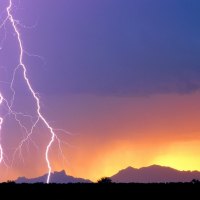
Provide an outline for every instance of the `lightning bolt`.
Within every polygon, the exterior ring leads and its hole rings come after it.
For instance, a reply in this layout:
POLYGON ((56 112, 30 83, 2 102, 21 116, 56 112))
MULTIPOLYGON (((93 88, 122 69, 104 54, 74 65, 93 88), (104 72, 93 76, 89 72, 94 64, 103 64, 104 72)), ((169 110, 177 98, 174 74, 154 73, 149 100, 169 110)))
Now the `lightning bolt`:
MULTIPOLYGON (((20 126, 25 131, 26 135, 21 141, 19 145, 16 149, 14 153, 15 154, 19 149, 20 153, 22 147, 26 141, 31 140, 31 138, 30 138, 33 133, 34 128, 35 128, 39 121, 41 121, 46 127, 50 134, 50 139, 46 147, 45 154, 45 158, 48 170, 47 178, 46 183, 49 183, 52 170, 51 162, 50 161, 49 156, 49 152, 55 140, 57 140, 59 145, 59 148, 62 154, 61 145, 61 141, 55 133, 56 129, 53 128, 46 119, 43 115, 41 111, 41 104, 40 99, 38 94, 34 89, 28 77, 27 72, 27 68, 24 62, 23 63, 24 54, 28 53, 24 50, 20 32, 18 28, 19 22, 14 17, 12 13, 13 5, 13 0, 8 0, 8 5, 6 8, 6 16, 2 23, 1 25, 0 23, 0 29, 5 26, 6 23, 9 22, 15 34, 19 50, 19 54, 18 63, 17 67, 14 70, 12 79, 10 84, 10 88, 12 92, 12 97, 10 103, 5 99, 1 93, 0 94, 0 107, 4 104, 8 111, 7 115, 12 114, 20 126), (35 102, 37 115, 36 119, 32 124, 32 126, 29 131, 23 124, 19 118, 18 116, 28 117, 32 119, 33 117, 22 113, 18 113, 14 111, 13 110, 13 106, 15 98, 15 91, 13 85, 15 80, 15 76, 17 71, 20 67, 22 70, 22 75, 26 85, 35 102)), ((1 136, 2 126, 4 121, 4 117, 0 115, 0 162, 1 164, 4 160, 4 155, 3 148, 1 142, 1 136)))
POLYGON ((33 88, 28 78, 27 73, 27 69, 24 63, 23 62, 23 58, 24 52, 21 37, 20 33, 17 27, 17 23, 12 15, 11 10, 12 12, 12 7, 13 5, 12 0, 9 0, 9 4, 7 8, 6 8, 8 16, 8 18, 16 34, 20 52, 19 59, 19 64, 18 66, 22 68, 23 72, 23 77, 28 87, 28 88, 36 102, 38 118, 44 123, 49 130, 51 134, 51 138, 46 148, 45 156, 47 164, 48 170, 47 183, 49 183, 52 169, 49 158, 49 152, 50 148, 53 143, 55 139, 55 135, 56 135, 53 129, 49 124, 42 114, 41 111, 40 100, 33 88))

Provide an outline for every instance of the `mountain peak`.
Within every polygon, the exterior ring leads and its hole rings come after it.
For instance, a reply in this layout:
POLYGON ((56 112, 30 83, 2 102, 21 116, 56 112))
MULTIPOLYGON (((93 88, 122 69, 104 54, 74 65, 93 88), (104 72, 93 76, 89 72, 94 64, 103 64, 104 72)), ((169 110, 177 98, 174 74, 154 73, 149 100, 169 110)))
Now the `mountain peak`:
POLYGON ((66 175, 66 174, 65 170, 60 170, 62 171, 56 171, 52 173, 55 175, 66 175))
POLYGON ((148 183, 157 182, 189 182, 193 179, 199 179, 200 181, 200 172, 196 171, 180 171, 169 167, 156 165, 150 165, 152 166, 144 167, 137 169, 130 167, 127 168, 118 172, 118 173, 111 177, 111 178, 114 182, 122 182, 126 183, 131 182, 148 183))
POLYGON ((143 167, 139 168, 139 170, 144 169, 158 170, 171 170, 169 169, 173 170, 177 170, 170 167, 158 165, 154 164, 155 165, 146 166, 148 167, 143 167))
POLYGON ((129 166, 126 168, 122 170, 136 170, 136 168, 129 166))
MULTIPOLYGON (((73 176, 66 175, 66 174, 65 170, 62 170, 58 172, 56 171, 52 173, 51 172, 50 183, 91 183, 91 181, 87 179, 73 177, 73 176)), ((44 175, 34 178, 29 179, 25 177, 20 177, 14 182, 19 183, 38 183, 36 182, 46 183, 47 174, 44 174, 44 175)))
POLYGON ((164 166, 154 164, 147 167, 148 168, 167 168, 164 166))

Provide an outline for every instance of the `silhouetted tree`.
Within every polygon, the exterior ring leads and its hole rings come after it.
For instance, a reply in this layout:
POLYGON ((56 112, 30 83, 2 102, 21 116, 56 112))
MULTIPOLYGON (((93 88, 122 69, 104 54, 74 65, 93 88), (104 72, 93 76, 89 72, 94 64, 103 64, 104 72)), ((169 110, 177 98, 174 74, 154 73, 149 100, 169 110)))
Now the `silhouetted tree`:
POLYGON ((103 177, 97 181, 98 183, 103 184, 108 184, 112 183, 112 180, 108 177, 103 177))

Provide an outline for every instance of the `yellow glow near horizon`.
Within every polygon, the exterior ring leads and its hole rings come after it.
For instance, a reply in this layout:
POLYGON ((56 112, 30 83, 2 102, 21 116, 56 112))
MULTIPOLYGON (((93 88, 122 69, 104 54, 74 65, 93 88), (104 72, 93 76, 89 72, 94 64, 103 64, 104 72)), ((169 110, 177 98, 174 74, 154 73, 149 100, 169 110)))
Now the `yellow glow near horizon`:
POLYGON ((76 176, 77 177, 89 178, 90 180, 95 181, 96 181, 102 177, 109 176, 109 177, 115 174, 121 170, 126 168, 130 166, 136 168, 138 168, 151 165, 151 161, 154 155, 155 148, 150 149, 148 144, 142 144, 139 142, 135 142, 133 145, 130 141, 126 141, 120 140, 122 141, 114 142, 114 143, 104 147, 100 152, 94 152, 95 155, 89 155, 94 158, 88 162, 83 162, 83 160, 81 160, 82 165, 81 163, 82 168, 78 167, 81 164, 74 164, 72 165, 77 166, 71 174, 76 176), (144 146, 149 148, 149 151, 146 151, 145 147, 144 146))
POLYGON ((91 179, 91 180, 95 181, 104 176, 111 176, 115 174, 120 170, 124 169, 130 166, 137 168, 149 166, 155 164, 163 166, 171 167, 178 170, 200 170, 200 161, 199 157, 200 153, 200 141, 191 140, 193 141, 181 141, 172 143, 169 147, 164 147, 165 151, 156 152, 154 148, 157 146, 155 145, 151 148, 148 146, 151 144, 147 144, 149 151, 144 150, 144 148, 141 148, 142 144, 138 144, 133 146, 127 143, 121 143, 121 145, 117 144, 113 145, 111 149, 105 149, 105 152, 101 152, 105 155, 102 157, 98 157, 91 168, 95 169, 87 173, 86 177, 91 179))
POLYGON ((184 142, 174 143, 174 144, 170 146, 169 150, 163 155, 161 155, 157 156, 153 162, 154 162, 157 164, 164 166, 169 166, 176 169, 181 170, 200 170, 200 160, 199 156, 200 154, 200 150, 199 145, 200 147, 200 141, 186 141, 184 142))

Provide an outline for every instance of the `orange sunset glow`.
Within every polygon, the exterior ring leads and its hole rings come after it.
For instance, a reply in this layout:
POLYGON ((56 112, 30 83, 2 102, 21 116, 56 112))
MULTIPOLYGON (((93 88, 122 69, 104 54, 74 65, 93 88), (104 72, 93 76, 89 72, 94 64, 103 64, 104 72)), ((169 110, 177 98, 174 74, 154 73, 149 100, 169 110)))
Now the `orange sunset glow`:
MULTIPOLYGON (((183 170, 200 170, 200 161, 198 158, 200 151, 200 112, 200 94, 195 93, 186 95, 159 95, 146 97, 114 98, 104 98, 98 99, 94 96, 88 96, 82 97, 86 102, 89 98, 93 107, 99 107, 99 114, 89 116, 89 122, 93 117, 94 124, 87 123, 88 119, 83 116, 79 116, 77 123, 81 126, 80 130, 77 130, 80 134, 72 136, 76 147, 68 147, 66 154, 70 155, 70 159, 66 171, 78 177, 90 178, 95 181, 103 176, 110 176, 122 169, 131 166, 137 168, 154 164, 166 166, 170 166, 176 169, 183 170), (88 137, 84 137, 85 132, 87 132, 88 137), (115 109, 115 113, 109 111, 115 109), (101 127, 98 129, 95 127, 101 127)), ((72 96, 73 101, 79 98, 79 96, 72 96)), ((58 164, 56 170, 63 169, 58 164)))

